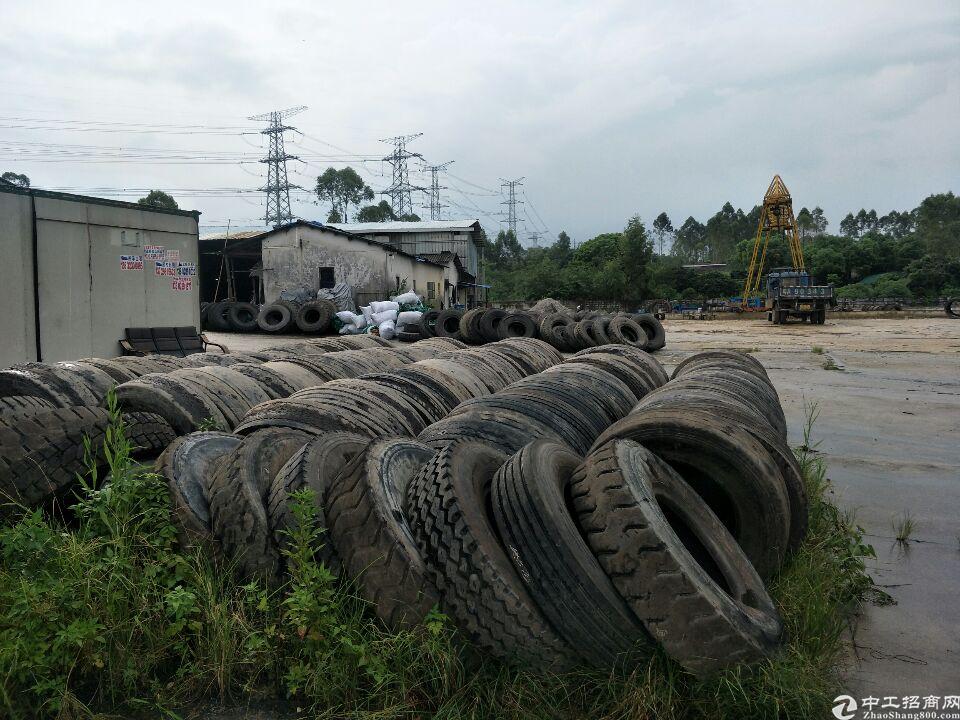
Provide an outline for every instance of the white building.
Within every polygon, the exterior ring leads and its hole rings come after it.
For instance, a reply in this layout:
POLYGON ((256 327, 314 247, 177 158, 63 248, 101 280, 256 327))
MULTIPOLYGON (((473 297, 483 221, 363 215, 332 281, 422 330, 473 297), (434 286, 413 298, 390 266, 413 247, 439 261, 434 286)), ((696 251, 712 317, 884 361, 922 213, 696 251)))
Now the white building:
POLYGON ((366 237, 376 242, 394 247, 412 255, 434 259, 448 266, 447 281, 451 284, 444 288, 445 304, 473 307, 486 301, 483 266, 483 248, 485 235, 478 219, 457 220, 369 223, 335 223, 328 226, 366 237))

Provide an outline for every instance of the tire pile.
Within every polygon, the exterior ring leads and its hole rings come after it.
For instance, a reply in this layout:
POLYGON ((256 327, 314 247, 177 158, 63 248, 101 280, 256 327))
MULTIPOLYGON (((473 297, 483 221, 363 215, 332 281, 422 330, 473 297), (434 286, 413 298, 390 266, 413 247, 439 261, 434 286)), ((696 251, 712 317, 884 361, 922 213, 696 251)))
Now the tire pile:
POLYGON ((232 433, 197 432, 181 437, 168 448, 158 465, 171 487, 182 539, 207 547, 234 565, 242 577, 283 578, 283 550, 292 524, 291 496, 303 487, 313 490, 318 519, 326 532, 317 559, 360 592, 388 628, 411 627, 437 604, 474 646, 504 660, 557 670, 630 665, 660 647, 691 672, 703 675, 737 663, 759 661, 774 653, 781 642, 782 624, 764 585, 805 537, 807 508, 800 470, 787 445, 782 407, 762 365, 747 355, 716 350, 691 357, 678 366, 671 380, 654 357, 630 344, 589 348, 566 360, 549 344, 530 338, 512 338, 476 348, 460 348, 396 368, 333 381, 252 407, 232 433))
POLYGON ((103 442, 110 419, 104 406, 108 392, 116 386, 127 434, 137 458, 154 458, 179 434, 193 430, 197 424, 215 424, 230 428, 253 404, 351 373, 408 362, 448 349, 443 342, 433 351, 429 344, 400 351, 389 350, 390 344, 375 337, 360 336, 352 338, 328 338, 256 353, 240 354, 199 353, 182 358, 167 355, 127 356, 110 359, 92 358, 56 363, 25 363, 0 371, 0 514, 9 514, 17 508, 30 508, 68 496, 86 470, 84 438, 89 438, 94 456, 104 468, 103 442), (373 358, 386 352, 391 357, 378 363, 373 358), (325 362, 319 359, 324 352, 337 357, 325 362), (371 358, 355 359, 367 351, 371 358))
POLYGON ((651 352, 663 348, 666 344, 663 326, 653 314, 630 314, 626 313, 606 314, 594 311, 579 311, 575 313, 556 301, 544 298, 528 311, 509 311, 497 308, 477 308, 463 312, 455 309, 426 311, 417 325, 400 326, 398 336, 401 341, 410 342, 425 337, 450 337, 475 345, 513 337, 542 339, 561 352, 573 352, 587 348, 615 344, 631 345, 651 352))
POLYGON ((272 334, 299 332, 307 334, 324 334, 332 329, 336 306, 332 300, 313 300, 302 303, 285 300, 281 300, 259 307, 251 302, 224 301, 201 304, 201 327, 220 332, 236 332, 251 333, 260 331, 272 334))

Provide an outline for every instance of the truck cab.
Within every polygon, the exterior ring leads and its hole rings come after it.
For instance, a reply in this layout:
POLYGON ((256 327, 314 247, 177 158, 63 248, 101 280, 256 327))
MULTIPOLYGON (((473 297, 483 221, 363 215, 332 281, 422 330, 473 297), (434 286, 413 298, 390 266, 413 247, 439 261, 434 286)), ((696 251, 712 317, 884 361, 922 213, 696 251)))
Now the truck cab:
POLYGON ((833 285, 814 285, 810 276, 806 271, 789 268, 775 268, 767 277, 767 291, 765 305, 768 312, 768 320, 776 324, 785 324, 791 316, 817 324, 824 324, 827 305, 833 307, 836 303, 833 285))

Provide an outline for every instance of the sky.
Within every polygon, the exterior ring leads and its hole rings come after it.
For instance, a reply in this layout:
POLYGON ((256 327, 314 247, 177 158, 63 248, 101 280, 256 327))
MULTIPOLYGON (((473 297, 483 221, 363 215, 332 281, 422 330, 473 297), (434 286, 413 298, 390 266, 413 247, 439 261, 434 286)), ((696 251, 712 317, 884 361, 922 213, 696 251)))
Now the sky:
MULTIPOLYGON (((407 146, 431 165, 453 161, 442 180, 445 218, 478 217, 490 233, 502 227, 501 180, 522 178, 519 236, 542 230, 547 242, 564 229, 577 241, 622 228, 633 213, 649 223, 664 210, 678 227, 689 214, 704 222, 727 201, 747 211, 760 201, 774 173, 780 173, 799 206, 823 207, 834 231, 847 211, 911 209, 932 192, 960 191, 960 2, 949 1, 715 2, 417 2, 318 3, 314 2, 35 2, 3 4, 0 26, 0 168, 27 174, 35 186, 136 200, 139 189, 170 189, 182 208, 201 210, 201 233, 262 225, 265 140, 252 116, 279 108, 308 107, 290 118, 285 148, 302 159, 288 162, 289 179, 307 190, 293 192, 293 214, 322 221, 329 210, 310 199, 316 176, 327 167, 351 165, 379 192, 390 183, 388 136, 423 133, 407 146)), ((411 183, 430 183, 411 160, 411 183)))

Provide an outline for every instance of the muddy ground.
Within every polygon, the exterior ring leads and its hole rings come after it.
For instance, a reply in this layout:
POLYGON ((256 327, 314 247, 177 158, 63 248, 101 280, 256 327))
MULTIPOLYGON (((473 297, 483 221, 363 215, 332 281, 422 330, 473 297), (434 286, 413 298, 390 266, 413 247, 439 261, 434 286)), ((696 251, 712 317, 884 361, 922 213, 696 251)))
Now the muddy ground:
MULTIPOLYGON (((813 440, 826 460, 839 504, 855 514, 878 555, 870 564, 871 573, 896 604, 868 606, 852 630, 847 692, 856 697, 957 694, 960 674, 960 447, 960 321, 941 316, 894 315, 879 318, 831 316, 825 325, 793 324, 775 327, 760 317, 699 321, 667 319, 667 347, 657 355, 668 368, 692 352, 710 348, 729 348, 750 351, 767 367, 784 403, 793 444, 800 444, 806 415, 814 405, 820 414, 813 428, 813 440), (916 526, 906 544, 896 542, 896 522, 907 514, 916 526)), ((217 336, 234 351, 251 350, 303 338, 226 335, 217 336)))

